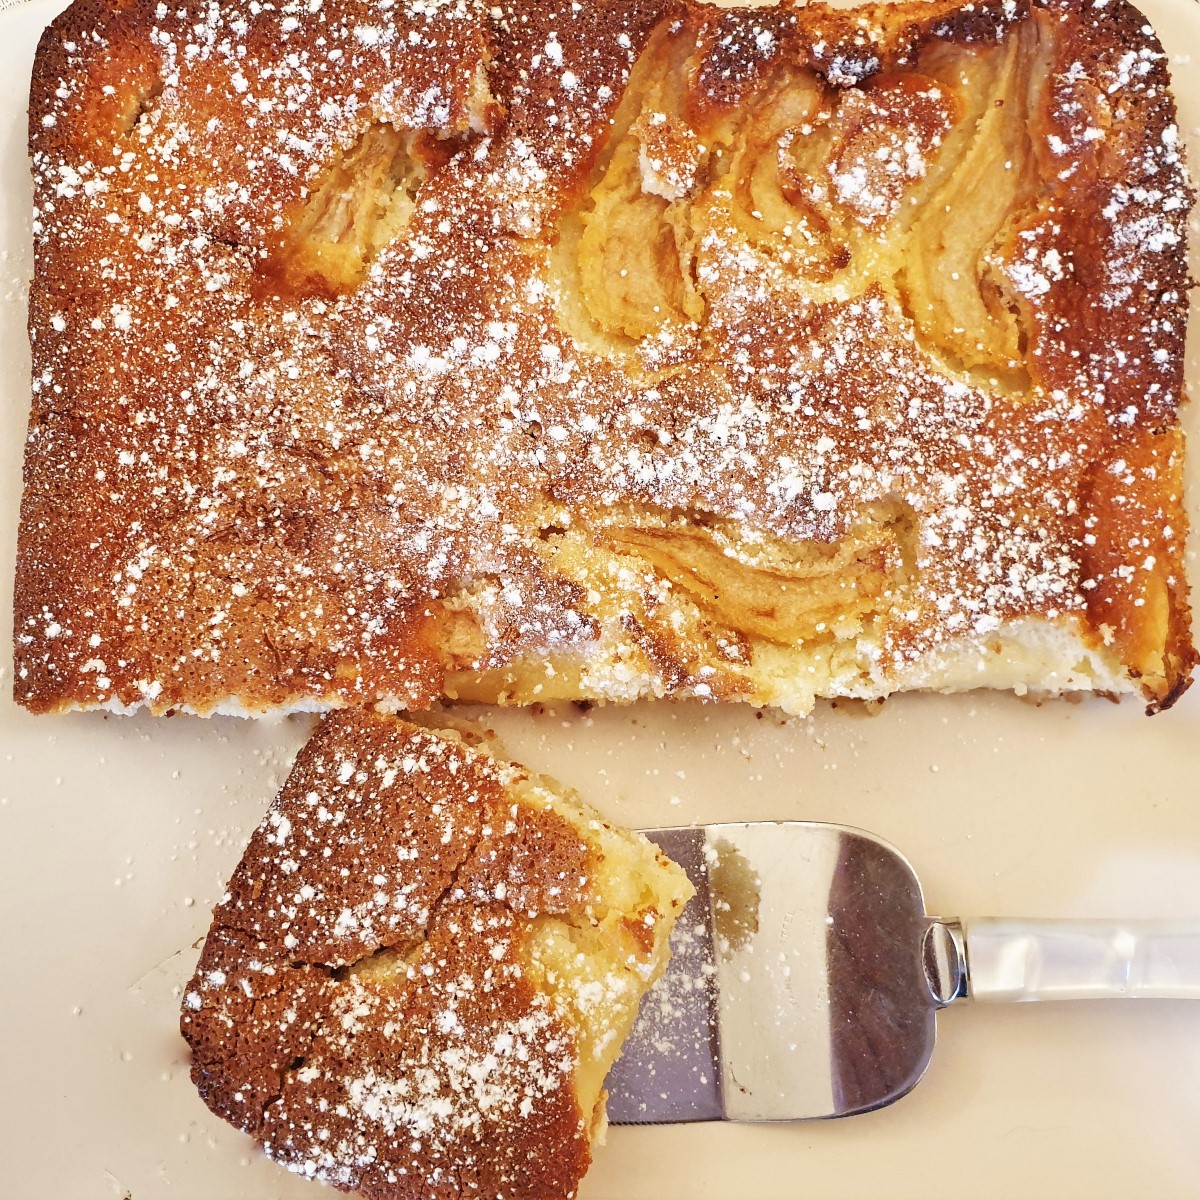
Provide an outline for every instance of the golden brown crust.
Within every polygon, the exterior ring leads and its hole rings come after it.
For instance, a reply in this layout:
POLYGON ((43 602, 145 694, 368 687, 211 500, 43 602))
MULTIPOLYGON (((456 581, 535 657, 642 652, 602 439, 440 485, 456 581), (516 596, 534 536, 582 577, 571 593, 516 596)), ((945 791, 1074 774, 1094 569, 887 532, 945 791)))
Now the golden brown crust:
POLYGON ((815 690, 872 696, 912 684, 942 651, 1037 621, 1104 665, 1089 686, 1139 686, 1153 708, 1179 696, 1195 661, 1184 577, 1179 425, 1186 304, 1185 219, 1190 202, 1161 47, 1129 4, 1016 3, 726 11, 657 1, 487 7, 462 0, 388 10, 337 0, 312 13, 83 1, 55 20, 40 46, 30 103, 37 259, 30 309, 34 383, 16 591, 16 698, 37 712, 79 706, 260 710, 368 702, 417 707, 448 694, 510 699, 688 694, 806 705, 779 678, 813 672, 815 690), (815 617, 838 587, 858 595, 835 628, 815 617), (656 557, 644 547, 685 525, 691 539, 656 557), (731 602, 779 585, 789 597, 781 606, 731 602), (770 574, 747 565, 764 546, 770 574))
MULTIPOLYGON (((591 1111, 581 1110, 583 1058, 606 1033, 617 1038, 604 1052, 611 1063, 626 1029, 609 1026, 612 1011, 627 1026, 663 958, 682 876, 645 843, 632 844, 627 869, 666 896, 651 927, 604 884, 601 822, 578 821, 520 789, 528 774, 454 734, 354 710, 328 717, 306 747, 234 873, 184 997, 181 1028, 192 1048, 194 1080, 209 1108, 258 1140, 272 1157, 291 1169, 373 1197, 570 1197, 590 1162, 591 1111), (575 930, 581 962, 592 912, 612 906, 612 920, 631 925, 625 936, 602 933, 636 984, 632 1000, 605 1013, 584 1005, 587 1029, 573 1012, 568 981, 552 976, 538 939, 557 921, 575 930)), ((609 993, 626 985, 603 974, 609 993)), ((597 1103, 598 1078, 586 1103, 597 1103)))

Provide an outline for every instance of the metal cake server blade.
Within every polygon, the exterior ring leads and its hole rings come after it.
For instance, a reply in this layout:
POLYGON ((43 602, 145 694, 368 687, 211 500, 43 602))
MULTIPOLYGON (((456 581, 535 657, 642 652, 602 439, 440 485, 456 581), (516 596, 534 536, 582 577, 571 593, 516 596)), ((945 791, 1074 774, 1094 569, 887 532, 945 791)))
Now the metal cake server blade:
POLYGON ((904 1096, 920 1081, 934 1050, 937 1010, 956 1000, 1002 1001, 1097 998, 1200 998, 1200 921, 1139 921, 949 920, 927 916, 919 880, 909 863, 887 842, 860 830, 819 822, 725 824, 645 831, 691 878, 697 893, 675 926, 669 969, 644 1000, 638 1021, 607 1081, 609 1119, 613 1124, 821 1119, 851 1115, 883 1107, 904 1096))

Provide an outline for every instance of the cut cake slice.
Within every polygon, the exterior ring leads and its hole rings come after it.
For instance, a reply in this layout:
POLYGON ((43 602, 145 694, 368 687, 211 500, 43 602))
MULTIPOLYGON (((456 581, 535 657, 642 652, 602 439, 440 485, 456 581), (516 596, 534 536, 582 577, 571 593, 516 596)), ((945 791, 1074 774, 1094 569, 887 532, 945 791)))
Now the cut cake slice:
POLYGON ((671 928, 693 891, 687 876, 642 836, 618 830, 563 791, 504 760, 467 729, 428 729, 384 716, 352 711, 329 716, 301 752, 279 796, 254 834, 219 906, 182 1006, 181 1030, 193 1049, 193 1079, 209 1108, 255 1138, 272 1158, 294 1171, 375 1198, 475 1195, 516 1199, 572 1196, 604 1127, 604 1079, 635 1019, 641 998, 665 967, 671 928))

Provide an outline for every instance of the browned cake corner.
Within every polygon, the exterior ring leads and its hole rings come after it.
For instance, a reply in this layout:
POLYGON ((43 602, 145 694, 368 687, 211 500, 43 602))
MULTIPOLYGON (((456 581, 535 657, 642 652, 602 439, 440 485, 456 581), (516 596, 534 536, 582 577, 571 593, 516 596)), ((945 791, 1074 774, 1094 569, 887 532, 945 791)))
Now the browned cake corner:
POLYGON ((726 11, 667 0, 373 5, 350 0, 307 6, 76 2, 42 38, 31 93, 36 265, 29 313, 35 377, 16 583, 16 697, 28 707, 260 712, 370 702, 415 708, 445 697, 507 701, 676 695, 740 699, 806 712, 818 695, 876 697, 907 688, 1135 692, 1162 708, 1186 688, 1195 661, 1184 572, 1181 405, 1186 302, 1185 220, 1191 202, 1163 51, 1131 5, 1073 0, 726 11))
POLYGON ((209 1108, 258 1140, 273 1158, 296 1172, 375 1198, 486 1196, 504 1200, 556 1200, 573 1195, 603 1128, 603 1082, 634 1020, 641 997, 666 964, 671 927, 693 891, 685 875, 644 838, 611 828, 594 813, 454 730, 429 730, 391 718, 352 710, 328 717, 306 747, 229 883, 183 1001, 181 1027, 193 1051, 193 1078, 209 1108))

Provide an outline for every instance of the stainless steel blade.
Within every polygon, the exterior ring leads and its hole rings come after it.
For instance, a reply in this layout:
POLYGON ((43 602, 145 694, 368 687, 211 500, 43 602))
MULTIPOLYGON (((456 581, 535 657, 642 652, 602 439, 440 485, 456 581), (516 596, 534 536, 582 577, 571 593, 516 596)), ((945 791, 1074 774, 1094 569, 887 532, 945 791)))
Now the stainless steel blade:
POLYGON ((687 871, 698 892, 676 927, 670 968, 648 996, 622 1057, 609 1077, 609 1118, 614 1124, 714 1120, 760 1121, 829 1118, 867 1111, 897 1100, 920 1080, 934 1047, 936 1004, 922 964, 922 941, 929 926, 919 883, 911 867, 893 847, 862 831, 818 823, 740 823, 646 832, 687 871))

